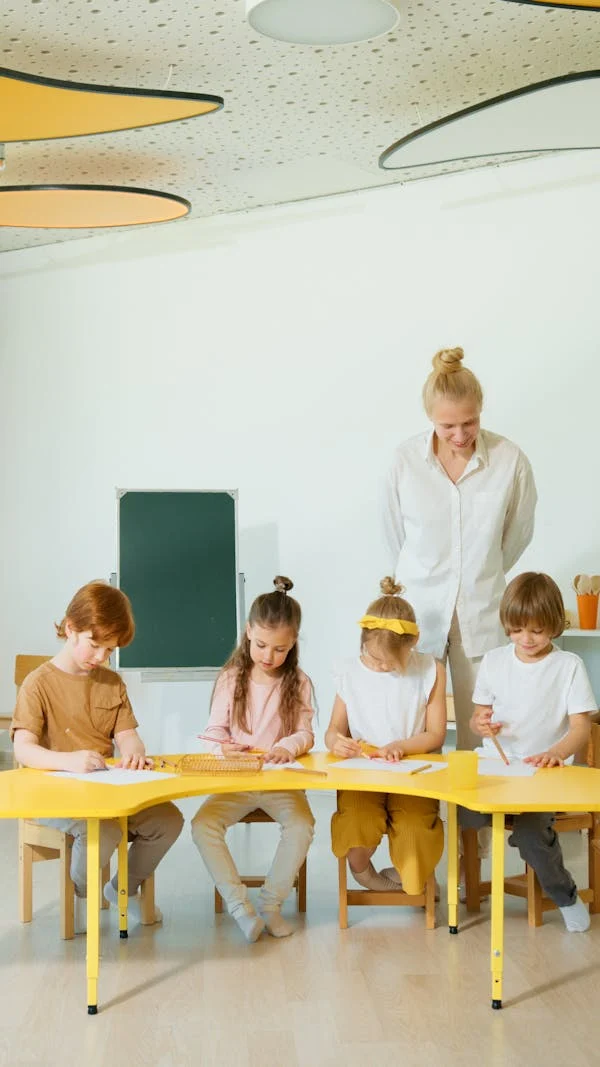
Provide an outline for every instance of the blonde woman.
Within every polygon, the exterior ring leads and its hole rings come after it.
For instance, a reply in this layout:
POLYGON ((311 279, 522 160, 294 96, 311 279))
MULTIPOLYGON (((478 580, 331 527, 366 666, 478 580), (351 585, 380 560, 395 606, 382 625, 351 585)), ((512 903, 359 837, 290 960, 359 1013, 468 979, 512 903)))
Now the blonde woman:
POLYGON ((516 444, 479 426, 484 394, 476 376, 464 366, 462 348, 440 350, 433 358, 433 368, 423 388, 423 403, 433 429, 408 440, 398 448, 388 481, 385 514, 386 531, 397 574, 401 574, 409 598, 420 622, 420 650, 448 662, 454 697, 458 749, 473 748, 477 742, 469 727, 476 674, 482 655, 504 641, 498 611, 506 583, 505 574, 515 565, 532 539, 537 496, 531 466, 516 444))

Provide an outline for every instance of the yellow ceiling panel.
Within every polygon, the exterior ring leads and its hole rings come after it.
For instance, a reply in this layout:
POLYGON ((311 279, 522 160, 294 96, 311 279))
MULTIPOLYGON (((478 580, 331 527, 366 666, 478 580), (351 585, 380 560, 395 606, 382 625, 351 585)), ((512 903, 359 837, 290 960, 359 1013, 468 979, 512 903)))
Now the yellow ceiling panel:
POLYGON ((102 133, 169 122, 202 115, 218 110, 224 105, 221 97, 211 95, 154 90, 127 89, 66 82, 25 74, 0 67, 0 142, 27 141, 102 133))
POLYGON ((29 186, 0 188, 0 227, 52 228, 83 229, 147 224, 168 221, 188 215, 190 208, 189 202, 178 196, 150 190, 103 186, 75 186, 29 186))

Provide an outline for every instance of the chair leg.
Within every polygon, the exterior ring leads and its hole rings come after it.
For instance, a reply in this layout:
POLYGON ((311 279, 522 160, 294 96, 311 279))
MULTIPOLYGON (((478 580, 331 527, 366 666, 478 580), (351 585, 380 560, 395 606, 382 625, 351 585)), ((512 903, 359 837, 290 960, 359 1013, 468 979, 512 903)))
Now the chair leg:
POLYGON ((480 886, 481 876, 481 866, 478 854, 478 838, 477 831, 473 829, 464 829, 462 833, 463 853, 463 865, 465 881, 467 911, 476 913, 480 912, 481 904, 480 886))
POLYGON ((426 929, 435 929, 436 920, 435 905, 435 876, 433 873, 425 884, 425 905, 426 929))
POLYGON ((70 835, 64 834, 60 852, 59 864, 60 870, 60 920, 61 938, 67 940, 73 939, 75 935, 74 916, 75 899, 74 886, 70 873, 73 839, 70 835))
POLYGON ((299 913, 306 913, 307 882, 307 861, 305 859, 298 872, 297 881, 297 907, 299 913))
POLYGON ((156 922, 155 903, 155 891, 154 872, 141 884, 140 919, 141 925, 152 925, 156 922))
POLYGON ((348 929, 348 914, 347 891, 347 861, 346 857, 342 857, 338 861, 339 889, 339 929, 348 929))
POLYGON ((27 923, 32 921, 32 848, 24 841, 24 832, 23 821, 19 820, 19 859, 18 882, 19 916, 21 922, 27 923))
POLYGON ((589 905, 589 911, 593 914, 600 912, 600 852, 597 846, 600 844, 600 817, 597 813, 593 813, 593 828, 588 832, 589 886, 592 891, 593 895, 589 905))
POLYGON ((110 906, 109 902, 104 898, 103 889, 104 887, 110 879, 111 875, 110 870, 110 861, 102 869, 101 874, 100 891, 101 909, 104 910, 109 908, 110 906))
POLYGON ((216 887, 215 886, 214 895, 214 908, 215 914, 223 914, 223 899, 216 887))
POLYGON ((542 925, 543 921, 542 896, 542 890, 538 879, 533 868, 528 865, 526 866, 527 886, 528 924, 533 927, 538 927, 542 925))

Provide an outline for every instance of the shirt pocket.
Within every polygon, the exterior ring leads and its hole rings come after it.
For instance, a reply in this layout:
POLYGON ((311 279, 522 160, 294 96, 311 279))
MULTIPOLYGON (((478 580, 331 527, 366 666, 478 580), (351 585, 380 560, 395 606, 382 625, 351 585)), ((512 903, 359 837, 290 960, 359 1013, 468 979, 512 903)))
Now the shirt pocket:
POLYGON ((114 735, 114 730, 121 704, 120 699, 114 695, 104 697, 102 696, 93 697, 90 703, 90 716, 94 729, 103 736, 111 740, 114 735))
POLYGON ((486 535, 494 534, 501 537, 506 513, 506 502, 502 492, 478 492, 473 499, 473 515, 475 530, 480 533, 485 530, 486 535))

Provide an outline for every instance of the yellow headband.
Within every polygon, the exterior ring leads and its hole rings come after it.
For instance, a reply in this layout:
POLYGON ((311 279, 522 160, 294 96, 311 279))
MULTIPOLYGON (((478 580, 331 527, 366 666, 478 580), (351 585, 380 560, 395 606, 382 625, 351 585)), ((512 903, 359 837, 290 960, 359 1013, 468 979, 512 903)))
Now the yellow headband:
POLYGON ((361 628, 372 630, 373 629, 385 629, 401 635, 419 636, 419 629, 416 623, 406 620, 381 618, 376 616, 369 615, 365 615, 358 621, 361 628))

